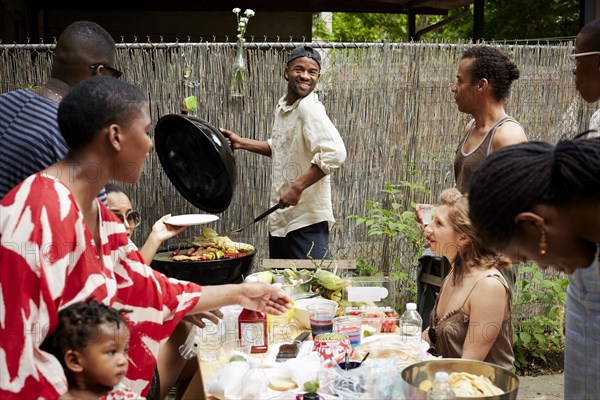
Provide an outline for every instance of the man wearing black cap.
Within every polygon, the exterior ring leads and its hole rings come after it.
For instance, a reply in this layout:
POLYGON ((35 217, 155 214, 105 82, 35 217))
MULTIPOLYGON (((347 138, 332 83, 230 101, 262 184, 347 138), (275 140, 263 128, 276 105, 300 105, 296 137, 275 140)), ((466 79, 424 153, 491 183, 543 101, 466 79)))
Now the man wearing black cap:
POLYGON ((316 50, 308 46, 298 46, 290 53, 284 72, 284 77, 288 83, 287 93, 279 100, 275 113, 272 135, 268 141, 259 141, 241 137, 231 131, 220 129, 228 139, 233 149, 242 149, 272 157, 272 171, 271 204, 279 204, 280 209, 269 217, 269 240, 270 258, 280 258, 295 259, 311 257, 315 259, 328 258, 329 246, 329 230, 335 221, 332 208, 330 179, 328 175, 340 167, 346 158, 346 150, 341 136, 327 115, 314 90, 320 75, 321 57, 316 50))

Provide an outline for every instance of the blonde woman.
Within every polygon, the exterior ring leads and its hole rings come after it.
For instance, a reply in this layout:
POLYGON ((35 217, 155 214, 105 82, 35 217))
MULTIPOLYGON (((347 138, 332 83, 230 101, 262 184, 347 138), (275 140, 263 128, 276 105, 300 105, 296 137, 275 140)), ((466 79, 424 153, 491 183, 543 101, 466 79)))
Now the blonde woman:
POLYGON ((490 362, 511 370, 514 359, 512 344, 511 305, 511 292, 499 269, 511 267, 511 261, 488 250, 476 236, 468 216, 468 200, 456 189, 447 189, 442 192, 432 223, 425 229, 430 247, 435 254, 446 257, 451 262, 451 271, 445 279, 430 318, 430 324, 423 334, 423 338, 430 343, 435 352, 445 358, 463 358, 490 362))

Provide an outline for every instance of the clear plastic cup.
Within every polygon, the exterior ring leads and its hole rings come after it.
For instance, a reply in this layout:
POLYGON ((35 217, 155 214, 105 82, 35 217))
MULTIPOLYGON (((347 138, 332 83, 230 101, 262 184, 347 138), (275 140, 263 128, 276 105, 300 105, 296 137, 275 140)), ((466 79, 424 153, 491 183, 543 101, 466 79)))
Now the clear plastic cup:
POLYGON ((382 326, 383 320, 383 315, 379 316, 368 313, 363 313, 361 318, 362 320, 362 325, 363 337, 367 337, 373 335, 380 334, 382 326))
POLYGON ((423 225, 429 225, 433 219, 433 213, 435 212, 435 208, 431 207, 432 208, 425 208, 420 210, 419 215, 421 216, 421 220, 423 223, 423 225))
POLYGON ((327 303, 315 303, 307 306, 307 310, 309 311, 310 319, 311 331, 313 338, 320 334, 325 333, 329 333, 333 331, 333 322, 335 310, 335 305, 327 303))
POLYGON ((232 339, 230 340, 226 340, 222 345, 222 350, 221 355, 224 359, 220 360, 224 363, 231 361, 232 357, 236 356, 240 356, 245 357, 251 354, 251 345, 245 343, 240 339, 232 339))
POLYGON ((201 360, 204 361, 217 361, 220 355, 222 342, 222 333, 220 325, 217 325, 209 321, 205 321, 206 325, 204 329, 200 329, 198 354, 201 360))
POLYGON ((280 341, 291 341, 301 333, 301 328, 295 323, 291 322, 293 315, 293 308, 294 302, 291 301, 292 308, 287 310, 282 314, 278 316, 267 314, 267 325, 269 338, 269 342, 272 343, 280 341))
POLYGON ((350 341, 350 343, 353 348, 357 346, 361 343, 361 338, 362 318, 359 316, 342 316, 334 318, 333 328, 334 332, 342 333, 347 336, 350 341))
POLYGON ((224 336, 225 340, 232 340, 238 338, 238 318, 243 308, 238 305, 231 305, 220 308, 223 314, 223 318, 221 324, 224 331, 224 336))

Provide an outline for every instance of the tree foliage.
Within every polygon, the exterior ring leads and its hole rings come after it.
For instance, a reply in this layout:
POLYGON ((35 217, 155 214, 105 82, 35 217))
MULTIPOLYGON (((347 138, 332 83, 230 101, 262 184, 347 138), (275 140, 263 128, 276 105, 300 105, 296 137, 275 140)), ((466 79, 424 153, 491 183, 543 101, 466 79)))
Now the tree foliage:
POLYGON ((486 20, 484 26, 484 38, 489 39, 503 40, 522 39, 541 39, 575 37, 579 29, 579 2, 575 0, 522 0, 517 2, 510 0, 489 0, 485 2, 486 14, 486 20), (488 9, 490 17, 487 19, 488 9))
POLYGON ((332 23, 332 32, 327 31, 325 21, 316 22, 313 34, 324 40, 330 41, 349 42, 355 41, 360 42, 378 42, 382 41, 399 42, 404 40, 407 36, 407 16, 403 14, 354 13, 332 13, 333 18, 332 23))
MULTIPOLYGON (((534 40, 538 39, 551 41, 574 37, 579 29, 579 0, 486 0, 484 7, 484 31, 483 36, 485 40, 507 41, 520 40, 534 40)), ((406 41, 408 37, 408 17, 403 14, 349 13, 332 13, 332 32, 328 32, 326 24, 322 21, 315 24, 314 35, 324 40, 333 41, 361 41, 371 42, 388 41, 393 42, 406 41)), ((473 6, 471 6, 469 15, 422 36, 422 40, 470 40, 473 36, 473 6)), ((417 31, 441 21, 462 11, 453 9, 447 16, 438 16, 418 15, 416 21, 417 31)))

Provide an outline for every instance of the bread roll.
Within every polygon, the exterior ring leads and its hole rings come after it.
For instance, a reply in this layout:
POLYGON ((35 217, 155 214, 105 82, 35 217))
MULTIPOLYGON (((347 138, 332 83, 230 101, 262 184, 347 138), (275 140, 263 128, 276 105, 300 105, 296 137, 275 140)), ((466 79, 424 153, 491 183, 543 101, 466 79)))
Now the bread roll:
POLYGON ((274 376, 269 379, 268 384, 269 388, 278 391, 287 391, 295 389, 298 387, 296 383, 291 380, 290 378, 282 376, 274 376))

